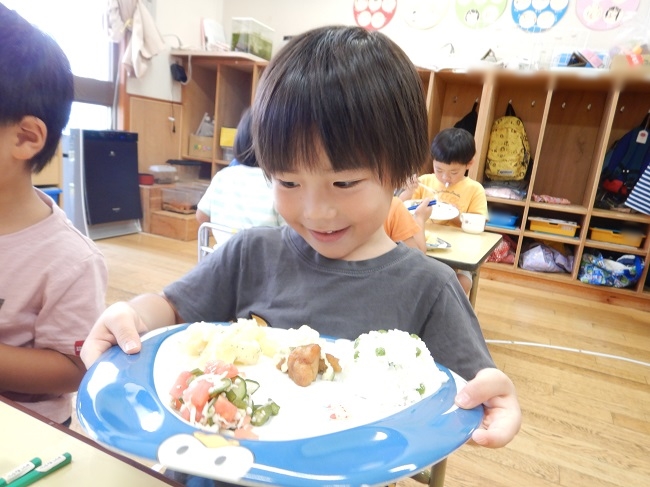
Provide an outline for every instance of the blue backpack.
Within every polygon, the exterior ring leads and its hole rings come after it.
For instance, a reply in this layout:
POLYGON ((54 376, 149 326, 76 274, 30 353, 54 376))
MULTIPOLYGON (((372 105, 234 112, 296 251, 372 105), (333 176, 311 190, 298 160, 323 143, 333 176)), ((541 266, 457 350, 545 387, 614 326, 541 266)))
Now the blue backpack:
POLYGON ((650 111, 641 124, 628 132, 613 144, 605 156, 600 185, 601 189, 620 200, 624 201, 636 184, 638 180, 650 163, 650 141, 648 135, 650 124, 650 111), (638 141, 641 133, 641 141, 638 141))

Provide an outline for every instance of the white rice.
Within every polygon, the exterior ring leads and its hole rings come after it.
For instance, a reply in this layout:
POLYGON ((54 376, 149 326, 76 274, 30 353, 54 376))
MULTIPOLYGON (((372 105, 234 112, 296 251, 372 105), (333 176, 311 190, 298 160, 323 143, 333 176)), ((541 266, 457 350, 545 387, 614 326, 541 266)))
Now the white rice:
POLYGON ((355 395, 388 407, 397 407, 408 406, 437 391, 449 377, 438 369, 425 343, 418 337, 397 329, 385 331, 373 331, 361 335, 354 343, 352 361, 343 365, 342 379, 355 395))

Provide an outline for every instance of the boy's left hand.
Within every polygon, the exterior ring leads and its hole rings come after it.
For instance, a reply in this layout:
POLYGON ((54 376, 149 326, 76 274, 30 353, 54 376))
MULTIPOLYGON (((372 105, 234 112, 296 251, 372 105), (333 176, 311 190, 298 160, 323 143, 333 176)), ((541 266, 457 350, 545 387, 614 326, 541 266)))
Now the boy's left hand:
POLYGON ((470 381, 456 397, 455 401, 458 406, 465 409, 469 409, 482 404, 484 409, 484 415, 481 425, 472 433, 472 439, 476 444, 490 448, 497 448, 505 446, 513 439, 520 429, 522 420, 521 412, 514 385, 505 373, 495 368, 487 368, 478 372, 475 378, 470 381))

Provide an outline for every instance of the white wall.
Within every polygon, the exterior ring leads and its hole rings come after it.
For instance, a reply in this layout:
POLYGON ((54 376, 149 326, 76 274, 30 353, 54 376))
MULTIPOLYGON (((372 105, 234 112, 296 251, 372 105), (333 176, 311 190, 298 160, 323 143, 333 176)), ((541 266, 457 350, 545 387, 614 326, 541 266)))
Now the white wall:
MULTIPOLYGON (((382 31, 398 43, 418 66, 429 67, 445 64, 464 65, 479 60, 491 47, 500 60, 511 61, 526 58, 542 67, 548 67, 555 51, 569 51, 582 48, 606 52, 632 35, 640 33, 647 39, 650 35, 650 1, 642 0, 634 18, 611 30, 597 31, 587 28, 577 17, 577 0, 570 0, 567 13, 554 27, 539 33, 529 33, 516 26, 511 15, 512 0, 508 0, 505 11, 493 25, 480 29, 473 29, 466 26, 457 18, 453 0, 396 0, 397 8, 394 18, 382 31), (405 20, 410 13, 433 2, 438 4, 446 2, 450 5, 441 21, 431 29, 415 29, 405 20), (449 43, 454 46, 455 53, 452 59, 442 55, 442 47, 449 43)), ((156 0, 156 18, 161 34, 177 34, 181 39, 184 47, 200 46, 199 25, 201 17, 208 16, 222 22, 227 39, 231 38, 231 17, 252 17, 275 29, 274 52, 284 45, 283 36, 293 35, 314 27, 332 24, 355 25, 354 10, 355 0, 156 0)), ((174 100, 178 101, 179 86, 174 87, 168 74, 169 57, 163 61, 156 60, 159 69, 153 71, 152 79, 137 80, 140 94, 170 100, 170 93, 175 89, 174 100)), ((174 38, 166 38, 170 45, 176 47, 174 38)), ((129 91, 133 92, 134 83, 129 83, 129 91)))
MULTIPOLYGON (((203 18, 210 18, 220 22, 223 8, 223 0, 155 0, 154 10, 156 18, 156 24, 169 49, 200 49, 201 43, 201 36, 200 23, 203 18)), ((170 66, 174 61, 167 50, 154 57, 145 75, 140 78, 131 78, 127 80, 127 93, 159 99, 179 102, 181 98, 181 84, 173 81, 170 72, 170 66)))
MULTIPOLYGON (((447 0, 396 0, 397 8, 394 17, 382 31, 398 43, 409 55, 416 64, 423 66, 434 64, 440 57, 441 47, 449 43, 453 44, 457 58, 479 60, 491 47, 499 59, 530 58, 545 67, 551 60, 554 50, 559 47, 570 49, 579 48, 607 51, 632 32, 642 31, 648 38, 650 19, 650 1, 641 1, 634 19, 626 22, 611 30, 597 31, 587 28, 577 17, 577 0, 570 0, 566 15, 553 27, 541 33, 528 33, 514 24, 511 11, 512 0, 508 0, 505 11, 493 25, 480 29, 473 29, 464 25, 457 17, 454 2, 447 0), (410 26, 406 19, 410 11, 426 11, 426 5, 432 3, 440 4, 446 2, 450 5, 439 24, 429 29, 417 29, 410 26)), ((223 18, 229 33, 228 18, 249 15, 275 29, 274 51, 285 43, 281 39, 286 35, 295 34, 312 27, 330 24, 354 25, 354 0, 223 0, 223 18)), ((603 4, 618 3, 603 0, 603 4)))

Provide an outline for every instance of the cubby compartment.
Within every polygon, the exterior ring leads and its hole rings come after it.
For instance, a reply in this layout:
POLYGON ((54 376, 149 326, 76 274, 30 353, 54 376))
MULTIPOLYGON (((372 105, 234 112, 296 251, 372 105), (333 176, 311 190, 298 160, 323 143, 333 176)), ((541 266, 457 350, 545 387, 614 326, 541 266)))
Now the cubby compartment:
POLYGON ((528 188, 534 169, 537 149, 542 131, 546 101, 549 95, 549 78, 537 73, 524 76, 516 73, 506 72, 493 72, 489 84, 484 91, 481 108, 481 116, 486 118, 486 123, 477 125, 477 150, 479 163, 475 165, 475 178, 484 184, 487 180, 485 170, 491 128, 494 120, 505 115, 509 102, 514 109, 516 115, 522 120, 531 150, 531 160, 523 187, 528 188))
POLYGON ((589 229, 586 244, 604 250, 620 251, 637 253, 644 253, 647 246, 645 241, 647 235, 650 230, 650 224, 642 221, 635 221, 628 219, 614 219, 596 215, 592 217, 589 222, 589 229))
POLYGON ((619 251, 597 248, 590 245, 584 248, 578 270, 577 279, 582 283, 599 287, 623 289, 631 291, 643 290, 644 280, 647 276, 645 256, 641 256, 619 251), (604 258, 609 262, 602 262, 604 258), (616 271, 616 278, 612 272, 616 271))
MULTIPOLYGON (((426 93, 428 106, 429 128, 429 140, 432 141, 436 134, 443 129, 452 127, 473 109, 475 103, 477 115, 481 109, 481 99, 484 87, 485 79, 485 74, 480 72, 472 73, 461 73, 445 71, 433 73, 430 83, 426 93)), ((478 152, 478 146, 481 142, 480 138, 476 138, 478 152)), ((431 168, 428 164, 425 172, 431 172, 431 168)))
MULTIPOLYGON (((608 102, 613 82, 601 78, 572 75, 558 76, 554 81, 543 136, 538 156, 534 180, 530 188, 532 201, 536 200, 535 196, 548 196, 558 199, 558 203, 569 207, 578 212, 589 207, 593 198, 592 192, 593 182, 599 173, 597 169, 601 157, 610 104, 608 102)), ((537 204, 541 206, 548 203, 542 201, 537 204)))
POLYGON ((523 206, 505 204, 498 201, 488 201, 488 206, 489 220, 487 223, 488 228, 496 229, 500 233, 507 233, 518 232, 521 226, 521 222, 523 221, 523 206))
POLYGON ((565 279, 570 280, 576 265, 578 250, 576 245, 558 241, 553 239, 547 239, 542 236, 537 238, 527 237, 523 237, 521 248, 518 259, 517 265, 520 270, 545 274, 552 274, 565 279))
POLYGON ((646 79, 624 79, 620 80, 621 88, 617 99, 610 130, 606 143, 607 150, 628 131, 641 124, 645 116, 650 110, 650 82, 646 79))
POLYGON ((496 233, 500 233, 502 236, 502 240, 488 257, 486 261, 489 265, 493 265, 503 269, 513 270, 515 266, 517 254, 517 249, 519 246, 519 237, 511 233, 507 233, 490 229, 487 230, 496 233))
POLYGON ((584 232, 584 217, 581 215, 550 210, 531 208, 526 219, 526 235, 535 238, 542 238, 570 242, 579 240, 582 232, 584 232))
POLYGON ((188 76, 188 81, 183 87, 183 118, 181 124, 181 154, 184 159, 196 159, 211 165, 210 175, 213 176, 220 168, 229 164, 232 158, 219 143, 220 129, 237 127, 242 114, 252 103, 260 76, 268 62, 249 53, 227 52, 222 53, 173 51, 172 54, 182 61, 188 76), (214 121, 214 133, 211 139, 211 151, 205 151, 204 157, 197 157, 196 152, 190 153, 191 149, 190 136, 195 133, 206 114, 214 121))

